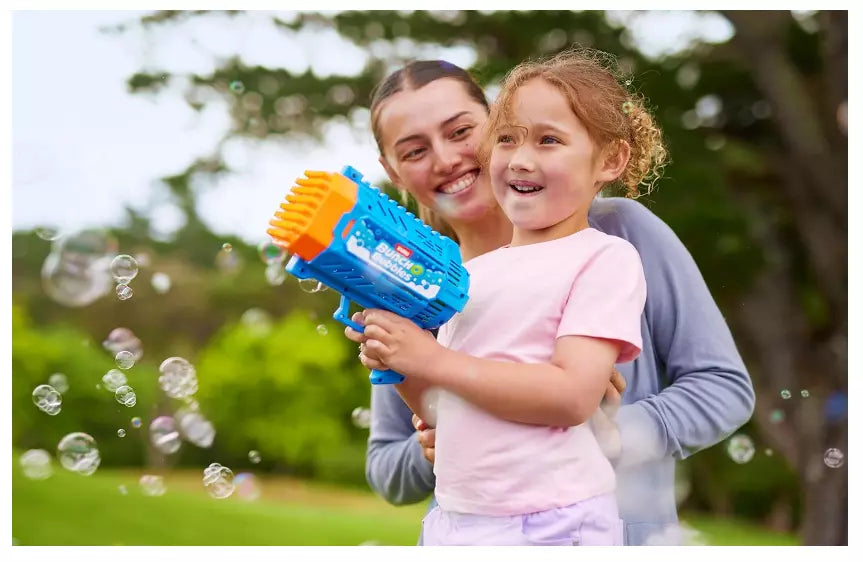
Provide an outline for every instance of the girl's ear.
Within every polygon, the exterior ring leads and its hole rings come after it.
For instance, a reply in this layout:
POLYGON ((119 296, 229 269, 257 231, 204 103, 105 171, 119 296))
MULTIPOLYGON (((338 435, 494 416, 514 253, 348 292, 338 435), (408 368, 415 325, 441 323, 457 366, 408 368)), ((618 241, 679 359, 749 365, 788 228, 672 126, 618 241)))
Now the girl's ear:
POLYGON ((379 161, 382 166, 387 174, 392 184, 401 190, 401 182, 398 174, 390 165, 384 156, 380 154, 379 161))
POLYGON ((620 139, 617 143, 610 143, 603 151, 598 172, 598 181, 605 183, 610 183, 617 179, 624 171, 629 161, 631 154, 631 149, 629 143, 620 139))

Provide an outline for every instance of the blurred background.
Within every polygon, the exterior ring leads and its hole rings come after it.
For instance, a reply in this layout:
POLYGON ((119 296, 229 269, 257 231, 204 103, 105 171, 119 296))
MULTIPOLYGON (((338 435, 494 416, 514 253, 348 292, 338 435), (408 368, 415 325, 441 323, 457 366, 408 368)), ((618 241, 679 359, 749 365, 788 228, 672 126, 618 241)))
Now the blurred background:
POLYGON ((363 11, 359 12, 13 12, 12 337, 13 544, 334 544, 415 544, 426 504, 392 507, 369 491, 363 474, 370 388, 353 346, 331 318, 339 296, 283 275, 284 256, 266 242, 267 219, 303 169, 337 170, 349 163, 390 193, 369 128, 369 94, 380 78, 412 58, 441 58, 470 69, 493 100, 505 72, 522 60, 578 45, 610 51, 655 110, 673 158, 656 190, 641 201, 673 228, 692 253, 731 327, 754 382, 757 400, 754 418, 728 439, 677 464, 677 501, 689 544, 848 544, 847 411, 847 153, 848 12, 363 11))

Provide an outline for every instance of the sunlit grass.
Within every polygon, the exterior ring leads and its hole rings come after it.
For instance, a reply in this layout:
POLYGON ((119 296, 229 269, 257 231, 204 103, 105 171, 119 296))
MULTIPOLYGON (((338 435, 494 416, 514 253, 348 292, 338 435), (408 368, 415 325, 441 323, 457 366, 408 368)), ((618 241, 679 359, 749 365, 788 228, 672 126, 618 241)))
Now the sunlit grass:
MULTIPOLYGON (((79 476, 54 465, 54 473, 48 480, 36 481, 24 477, 15 457, 13 466, 12 535, 20 545, 359 545, 365 543, 388 545, 412 545, 416 543, 420 521, 426 510, 425 503, 401 507, 391 506, 370 492, 328 486, 279 477, 261 477, 261 496, 255 501, 244 501, 236 494, 224 500, 213 499, 205 492, 199 471, 173 471, 165 475, 166 494, 156 497, 145 496, 138 487, 138 479, 143 472, 100 469, 89 477, 79 476)), ((796 545, 792 537, 763 530, 750 524, 691 515, 682 517, 710 545, 796 545)))

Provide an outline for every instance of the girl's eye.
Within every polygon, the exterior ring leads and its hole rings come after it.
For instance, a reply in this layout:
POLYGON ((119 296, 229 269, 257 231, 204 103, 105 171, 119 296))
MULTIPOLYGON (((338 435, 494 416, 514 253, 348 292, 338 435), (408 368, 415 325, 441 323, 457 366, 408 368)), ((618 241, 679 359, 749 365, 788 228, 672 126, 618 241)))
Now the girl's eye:
POLYGON ((546 135, 541 138, 540 143, 541 144, 559 144, 560 140, 555 137, 546 135))
POLYGON ((514 142, 512 135, 506 134, 500 134, 497 139, 497 143, 502 144, 510 144, 514 142))

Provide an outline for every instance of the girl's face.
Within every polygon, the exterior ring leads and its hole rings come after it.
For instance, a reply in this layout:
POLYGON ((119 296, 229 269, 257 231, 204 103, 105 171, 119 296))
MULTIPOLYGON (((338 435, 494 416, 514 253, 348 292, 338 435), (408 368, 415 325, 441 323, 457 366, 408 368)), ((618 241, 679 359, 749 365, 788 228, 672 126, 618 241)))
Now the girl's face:
POLYGON ((614 179, 621 171, 601 154, 582 123, 574 114, 563 94, 555 87, 543 79, 534 78, 521 85, 512 99, 512 125, 496 132, 490 162, 490 171, 493 193, 515 228, 524 231, 542 231, 555 227, 564 235, 587 226, 587 213, 593 198, 604 183, 614 179))
POLYGON ((398 187, 409 191, 420 203, 437 211, 448 221, 470 221, 478 218, 497 205, 491 193, 487 174, 481 172, 475 153, 481 129, 487 119, 486 108, 469 96, 463 84, 454 78, 441 78, 415 90, 398 92, 384 101, 379 109, 378 126, 383 153, 380 159, 392 182, 398 187))

